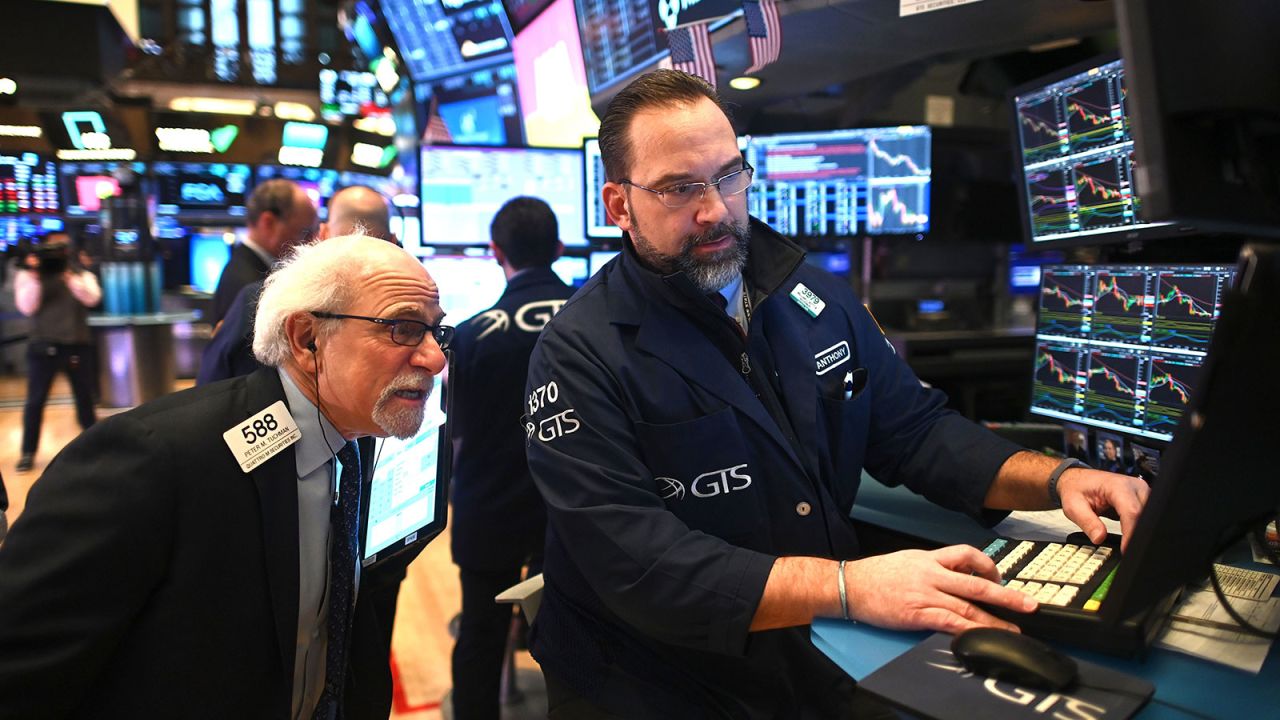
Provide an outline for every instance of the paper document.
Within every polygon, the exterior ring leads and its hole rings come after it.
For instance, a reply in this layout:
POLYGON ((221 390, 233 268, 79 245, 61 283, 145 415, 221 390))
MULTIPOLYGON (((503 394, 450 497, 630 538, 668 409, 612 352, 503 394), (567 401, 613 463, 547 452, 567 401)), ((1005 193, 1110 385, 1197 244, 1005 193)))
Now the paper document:
MULTIPOLYGON (((1237 624, 1220 605, 1211 586, 1193 590, 1173 609, 1169 625, 1157 641, 1158 646, 1223 664, 1256 674, 1261 669, 1272 641, 1236 630, 1237 624)), ((1280 627, 1280 598, 1270 597, 1261 601, 1228 596, 1231 607, 1253 625, 1273 633, 1280 627)), ((1275 576, 1271 576, 1270 585, 1274 589, 1275 576)))

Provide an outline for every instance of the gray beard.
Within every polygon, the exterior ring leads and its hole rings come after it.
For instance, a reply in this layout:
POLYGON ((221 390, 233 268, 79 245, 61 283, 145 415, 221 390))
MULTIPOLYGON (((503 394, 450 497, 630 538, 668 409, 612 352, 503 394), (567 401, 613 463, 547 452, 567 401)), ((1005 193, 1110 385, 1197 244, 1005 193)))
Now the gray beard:
POLYGON ((644 236, 633 214, 633 226, 630 235, 638 255, 645 264, 664 274, 683 272, 701 293, 717 292, 740 275, 748 258, 750 234, 749 225, 721 224, 700 235, 686 237, 679 254, 673 257, 661 255, 644 236), (735 240, 732 246, 709 257, 700 260, 693 253, 693 247, 726 234, 733 236, 735 240))
POLYGON ((372 419, 376 425, 389 435, 401 439, 411 438, 417 434, 425 417, 426 403, 432 388, 433 380, 429 378, 424 402, 415 408, 395 406, 391 404, 392 394, 400 388, 400 382, 395 382, 383 390, 371 414, 372 419))

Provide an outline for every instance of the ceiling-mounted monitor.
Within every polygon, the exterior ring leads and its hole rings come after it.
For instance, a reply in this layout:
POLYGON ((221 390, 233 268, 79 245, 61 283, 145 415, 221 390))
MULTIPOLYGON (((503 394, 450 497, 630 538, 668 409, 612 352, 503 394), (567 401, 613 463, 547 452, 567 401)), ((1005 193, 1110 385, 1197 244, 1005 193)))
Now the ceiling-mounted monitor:
POLYGON ((914 235, 929 232, 932 132, 927 126, 900 126, 894 127, 849 129, 749 137, 744 156, 755 169, 755 179, 748 197, 749 212, 782 234, 793 237, 846 237, 862 235, 914 235))
POLYGON ((446 2, 439 0, 381 0, 381 7, 410 75, 415 82, 421 83, 503 62, 510 62, 512 35, 501 0, 461 0, 446 2))
POLYGON ((253 186, 251 167, 244 164, 155 162, 153 166, 157 216, 177 218, 181 221, 242 223, 247 214, 246 203, 253 186))
POLYGON ((1125 241, 1177 232, 1176 225, 1149 221, 1143 211, 1142 190, 1135 171, 1141 159, 1135 157, 1128 107, 1126 72, 1122 60, 1112 58, 1089 62, 1055 73, 1013 90, 1012 99, 1016 132, 1016 160, 1025 240, 1029 246, 1044 244, 1090 244, 1125 241))

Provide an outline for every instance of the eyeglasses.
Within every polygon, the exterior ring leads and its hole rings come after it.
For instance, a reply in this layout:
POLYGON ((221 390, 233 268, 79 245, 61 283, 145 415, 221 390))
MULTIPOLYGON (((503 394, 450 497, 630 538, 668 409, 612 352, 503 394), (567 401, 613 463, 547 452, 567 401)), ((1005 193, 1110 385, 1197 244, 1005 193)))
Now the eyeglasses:
POLYGON ((682 183, 663 189, 655 189, 638 184, 628 180, 620 180, 619 184, 632 186, 655 194, 666 207, 673 208, 685 207, 695 200, 702 201, 708 188, 715 187, 724 198, 743 193, 750 187, 755 169, 749 164, 744 162, 744 167, 723 176, 711 182, 682 183))
POLYGON ((324 319, 353 319, 389 326, 392 341, 399 345, 410 347, 418 347, 429 331, 442 351, 447 349, 455 334, 455 327, 441 324, 430 325, 418 320, 403 318, 390 319, 335 313, 312 311, 311 316, 324 319))

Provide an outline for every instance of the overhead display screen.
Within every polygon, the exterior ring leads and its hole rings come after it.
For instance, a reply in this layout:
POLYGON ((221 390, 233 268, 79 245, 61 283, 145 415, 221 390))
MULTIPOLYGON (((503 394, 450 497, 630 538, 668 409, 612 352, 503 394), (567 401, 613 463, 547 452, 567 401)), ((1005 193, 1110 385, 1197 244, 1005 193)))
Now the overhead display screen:
POLYGON ((252 187, 252 175, 250 166, 242 164, 156 162, 153 166, 156 189, 156 214, 190 218, 243 218, 246 214, 245 202, 252 187))
POLYGON ((902 126, 749 137, 745 158, 756 170, 753 186, 749 193, 749 212, 783 234, 795 237, 844 237, 862 234, 882 235, 923 233, 928 231, 931 171, 931 130, 924 126, 902 126))
POLYGON ((510 60, 512 35, 501 0, 381 0, 381 7, 413 80, 421 82, 456 74, 478 66, 510 60))
POLYGON ((489 226, 497 212, 506 201, 518 196, 534 196, 547 202, 556 214, 562 243, 569 246, 586 244, 583 228, 583 193, 580 152, 573 150, 523 148, 472 148, 441 146, 423 148, 421 154, 421 218, 424 244, 485 245, 489 243, 489 226))
POLYGON ((1141 191, 1136 182, 1134 144, 1130 131, 1123 62, 1115 60, 1076 71, 1065 71, 1024 88, 1014 94, 1025 233, 1032 243, 1066 241, 1094 243, 1126 239, 1135 232, 1167 227, 1169 223, 1151 223, 1142 218, 1141 191))
POLYGON ((449 131, 452 143, 460 145, 520 145, 522 136, 516 82, 517 73, 514 64, 506 64, 439 80, 433 84, 439 114, 449 131))
POLYGON ((0 215, 55 214, 59 212, 58 178, 55 162, 33 153, 0 154, 0 215))
POLYGON ((513 49, 519 84, 520 109, 523 117, 527 144, 534 146, 578 148, 582 145, 583 138, 596 136, 600 122, 591 106, 580 45, 576 34, 564 32, 575 24, 573 0, 557 0, 515 37, 513 49))
POLYGON ((629 78, 657 61, 667 50, 662 24, 653 12, 650 0, 574 0, 575 4, 589 90, 592 94, 629 78))
MULTIPOLYGON (((62 162, 58 165, 65 214, 73 217, 95 215, 100 211, 104 199, 119 194, 120 186, 114 174, 123 163, 109 162, 62 162)), ((142 163, 127 163, 128 166, 140 181, 146 174, 146 166, 142 163)))

